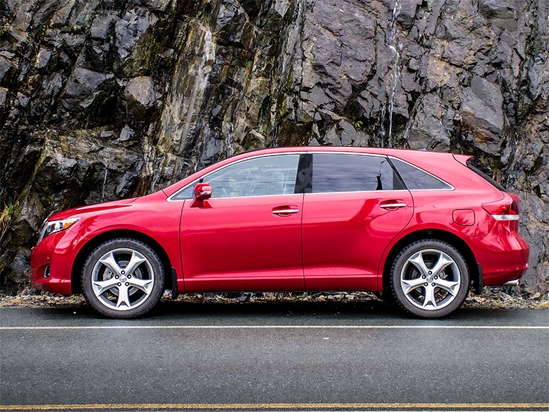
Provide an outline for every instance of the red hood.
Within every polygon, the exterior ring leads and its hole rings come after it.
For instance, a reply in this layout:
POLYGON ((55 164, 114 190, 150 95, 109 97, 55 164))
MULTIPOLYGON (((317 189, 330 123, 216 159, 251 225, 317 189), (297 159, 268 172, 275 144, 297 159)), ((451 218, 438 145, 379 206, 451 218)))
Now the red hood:
POLYGON ((74 208, 58 212, 51 215, 47 220, 59 220, 80 215, 91 213, 95 213, 103 211, 116 209, 121 208, 128 207, 138 198, 130 198, 121 200, 102 203, 74 208))

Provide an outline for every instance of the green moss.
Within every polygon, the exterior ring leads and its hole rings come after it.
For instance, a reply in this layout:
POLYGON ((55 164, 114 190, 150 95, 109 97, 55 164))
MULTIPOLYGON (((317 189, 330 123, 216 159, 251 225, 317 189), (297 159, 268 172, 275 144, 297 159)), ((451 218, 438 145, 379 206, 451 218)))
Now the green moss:
MULTIPOLYGON (((12 221, 18 217, 21 212, 21 209, 24 204, 28 196, 45 157, 44 151, 43 149, 36 163, 33 171, 26 185, 19 195, 15 202, 5 206, 0 219, 0 242, 12 225, 12 221)), ((44 143, 45 144, 47 138, 45 138, 44 143)))
POLYGON ((2 240, 10 225, 13 215, 15 209, 15 205, 12 203, 5 205, 3 210, 1 214, 0 215, 0 241, 2 240))
POLYGON ((287 110, 287 99, 284 97, 283 97, 279 100, 278 105, 278 115, 279 119, 283 117, 286 114, 287 110))
POLYGON ((243 82, 245 84, 247 84, 250 77, 252 73, 253 63, 254 63, 253 60, 247 60, 245 66, 245 72, 243 82))

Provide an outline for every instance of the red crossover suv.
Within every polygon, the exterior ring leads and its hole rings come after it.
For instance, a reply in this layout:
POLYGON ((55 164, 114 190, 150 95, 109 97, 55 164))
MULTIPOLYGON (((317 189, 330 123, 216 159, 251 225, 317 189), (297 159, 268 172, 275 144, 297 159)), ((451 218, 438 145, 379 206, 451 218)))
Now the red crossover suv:
POLYGON ((402 308, 415 315, 428 318, 445 316, 461 306, 471 286, 478 292, 485 285, 513 284, 528 268, 529 247, 518 234, 518 199, 467 164, 471 156, 410 150, 336 147, 298 147, 260 150, 236 156, 206 168, 161 191, 142 197, 76 208, 55 214, 47 219, 31 258, 32 285, 37 289, 63 294, 83 293, 90 304, 103 315, 119 318, 133 318, 144 314, 157 303, 165 289, 171 289, 172 294, 213 291, 316 291, 353 290, 381 292, 395 298, 402 308))

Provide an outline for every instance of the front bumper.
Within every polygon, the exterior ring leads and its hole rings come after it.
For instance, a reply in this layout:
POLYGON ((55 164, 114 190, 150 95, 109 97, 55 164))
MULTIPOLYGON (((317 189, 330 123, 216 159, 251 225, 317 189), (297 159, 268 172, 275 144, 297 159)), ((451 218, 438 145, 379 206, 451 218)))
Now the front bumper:
POLYGON ((30 263, 31 265, 31 286, 36 289, 66 295, 72 295, 71 277, 73 260, 71 254, 66 246, 68 231, 58 232, 45 238, 32 250, 30 263))

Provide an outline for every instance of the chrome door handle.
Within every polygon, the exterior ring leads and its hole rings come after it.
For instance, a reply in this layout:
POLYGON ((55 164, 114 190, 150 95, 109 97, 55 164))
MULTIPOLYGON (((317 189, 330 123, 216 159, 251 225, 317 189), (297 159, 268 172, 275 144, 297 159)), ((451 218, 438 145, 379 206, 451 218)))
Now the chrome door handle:
POLYGON ((395 203, 397 202, 393 203, 381 204, 380 207, 386 209, 396 209, 408 206, 405 204, 407 203, 395 203))
POLYGON ((299 212, 299 209, 275 209, 277 210, 272 210, 272 214, 279 215, 289 215, 294 214, 299 212))

